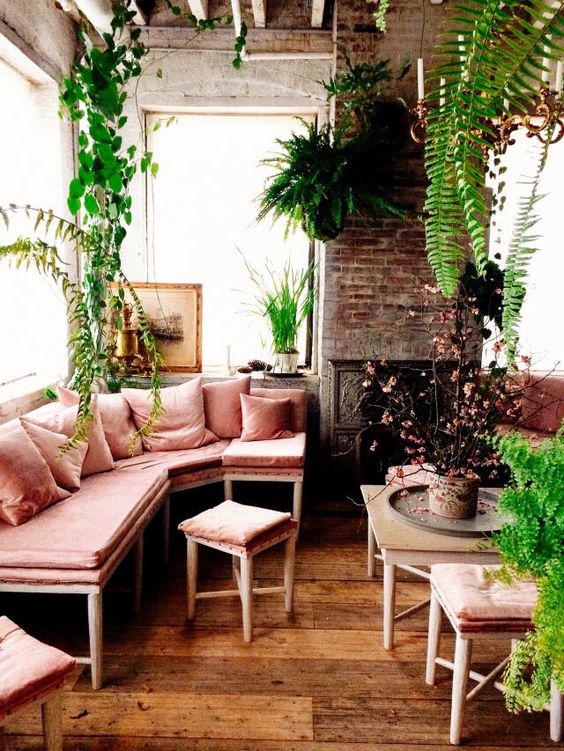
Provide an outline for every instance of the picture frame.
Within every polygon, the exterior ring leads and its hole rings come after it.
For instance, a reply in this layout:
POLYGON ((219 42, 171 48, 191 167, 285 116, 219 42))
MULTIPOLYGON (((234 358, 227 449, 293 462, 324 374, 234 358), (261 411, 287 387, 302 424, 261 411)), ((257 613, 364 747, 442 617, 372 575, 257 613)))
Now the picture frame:
MULTIPOLYGON (((132 282, 131 286, 139 298, 148 319, 158 347, 164 357, 162 372, 201 372, 202 364, 202 284, 150 283, 132 282)), ((126 287, 121 285, 124 289, 126 302, 132 303, 131 295, 126 287)), ((117 289, 120 285, 112 283, 112 288, 117 289)), ((136 325, 136 318, 134 313, 132 324, 136 325)))

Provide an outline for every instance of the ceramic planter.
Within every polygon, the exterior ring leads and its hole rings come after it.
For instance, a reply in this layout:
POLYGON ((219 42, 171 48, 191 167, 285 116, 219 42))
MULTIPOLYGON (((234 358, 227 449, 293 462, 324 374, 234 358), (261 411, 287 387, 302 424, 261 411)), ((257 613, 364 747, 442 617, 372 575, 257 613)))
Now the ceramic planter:
POLYGON ((272 372, 287 373, 296 373, 297 369, 299 354, 298 352, 280 352, 275 354, 275 361, 272 372))
POLYGON ((463 519, 476 517, 479 486, 480 482, 478 478, 461 478, 438 475, 433 475, 429 487, 429 507, 432 513, 445 517, 456 519, 463 519))

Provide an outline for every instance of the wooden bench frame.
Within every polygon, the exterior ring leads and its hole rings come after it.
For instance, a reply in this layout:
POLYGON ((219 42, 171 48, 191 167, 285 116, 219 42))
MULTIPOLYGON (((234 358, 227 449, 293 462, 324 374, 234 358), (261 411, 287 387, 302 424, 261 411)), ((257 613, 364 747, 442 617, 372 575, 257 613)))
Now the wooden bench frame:
POLYGON ((63 751, 62 722, 62 690, 63 680, 52 686, 15 709, 6 712, 0 715, 0 728, 2 728, 2 720, 6 717, 14 717, 22 711, 28 709, 31 704, 39 704, 41 708, 42 723, 45 751, 63 751))

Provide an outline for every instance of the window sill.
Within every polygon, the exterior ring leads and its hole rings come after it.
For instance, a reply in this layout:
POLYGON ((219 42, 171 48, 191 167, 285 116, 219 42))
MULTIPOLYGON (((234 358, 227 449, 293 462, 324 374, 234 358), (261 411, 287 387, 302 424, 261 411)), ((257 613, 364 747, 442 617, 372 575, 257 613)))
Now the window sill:
POLYGON ((60 381, 60 376, 37 375, 0 388, 0 423, 6 422, 30 411, 47 402, 44 392, 47 387, 55 388, 60 381))

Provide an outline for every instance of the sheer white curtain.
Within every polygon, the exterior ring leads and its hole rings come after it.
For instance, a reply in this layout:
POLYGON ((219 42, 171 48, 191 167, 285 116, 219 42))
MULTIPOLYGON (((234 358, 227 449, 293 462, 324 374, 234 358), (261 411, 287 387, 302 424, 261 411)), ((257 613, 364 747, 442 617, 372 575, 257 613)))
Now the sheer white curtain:
MULTIPOLYGON (((41 92, 24 76, 0 58, 0 87, 3 113, 0 119, 0 206, 10 204, 39 206, 60 211, 61 191, 60 145, 57 120, 56 87, 41 86, 41 92), (47 107, 51 101, 52 111, 47 107)), ((4 401, 20 393, 33 390, 66 373, 67 365, 67 327, 64 301, 59 290, 35 270, 9 268, 4 259, 0 264, 0 399, 4 401)), ((13 242, 19 235, 29 237, 33 232, 35 217, 30 220, 23 217, 11 218, 9 229, 0 221, 0 245, 13 242)))
MULTIPOLYGON (((284 224, 281 220, 274 225, 267 219, 258 225, 255 220, 258 209, 257 199, 272 169, 258 163, 279 149, 276 139, 289 137, 292 132, 304 130, 301 122, 289 115, 181 114, 175 123, 149 134, 149 146, 159 167, 157 179, 149 183, 149 245, 151 249, 147 281, 178 283, 201 283, 203 287, 203 368, 217 368, 225 365, 227 347, 231 347, 231 364, 240 365, 255 357, 270 359, 270 340, 263 319, 245 312, 253 291, 241 253, 255 269, 263 270, 266 259, 279 270, 289 258, 294 268, 305 268, 308 262, 309 242, 301 230, 284 239, 284 224)), ((156 122, 166 116, 156 114, 147 116, 149 133, 156 122)), ((301 359, 305 354, 305 327, 300 344, 301 359)))

